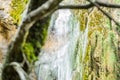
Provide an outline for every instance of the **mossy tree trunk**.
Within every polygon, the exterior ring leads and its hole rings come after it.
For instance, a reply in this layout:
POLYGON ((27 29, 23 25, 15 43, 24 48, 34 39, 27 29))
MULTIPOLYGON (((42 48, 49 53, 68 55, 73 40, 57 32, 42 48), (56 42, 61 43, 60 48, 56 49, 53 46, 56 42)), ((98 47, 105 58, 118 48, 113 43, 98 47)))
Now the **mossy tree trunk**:
MULTIPOLYGON (((44 44, 46 36, 47 36, 47 32, 50 18, 50 16, 46 17, 43 19, 41 19, 37 21, 35 20, 37 19, 30 21, 34 23, 30 23, 27 18, 24 22, 23 20, 22 26, 21 24, 18 30, 18 34, 17 32, 15 39, 11 42, 11 44, 8 49, 7 54, 7 56, 3 67, 2 74, 2 80, 29 80, 29 77, 28 76, 30 72, 30 66, 34 64, 32 63, 36 60, 39 53, 42 45, 44 44), (27 25, 30 26, 31 28, 29 29, 23 28, 27 26, 27 25), (31 24, 33 24, 32 27, 31 26, 31 24)), ((30 0, 29 7, 28 5, 28 10, 27 14, 28 14, 42 5, 47 1, 49 0, 30 0)), ((52 12, 56 9, 54 8, 55 7, 63 0, 57 0, 59 1, 54 1, 57 3, 53 3, 47 2, 50 4, 55 4, 53 5, 52 6, 53 8, 52 12)), ((48 9, 49 10, 52 9, 52 8, 49 9, 50 8, 48 7, 48 9)), ((51 6, 49 4, 48 6, 51 6)), ((42 13, 44 15, 41 11, 40 13, 42 13)), ((48 12, 48 11, 44 11, 47 12, 48 12)), ((26 14, 27 17, 28 19, 28 17, 26 14)), ((42 8, 44 8, 43 6, 42 8)))

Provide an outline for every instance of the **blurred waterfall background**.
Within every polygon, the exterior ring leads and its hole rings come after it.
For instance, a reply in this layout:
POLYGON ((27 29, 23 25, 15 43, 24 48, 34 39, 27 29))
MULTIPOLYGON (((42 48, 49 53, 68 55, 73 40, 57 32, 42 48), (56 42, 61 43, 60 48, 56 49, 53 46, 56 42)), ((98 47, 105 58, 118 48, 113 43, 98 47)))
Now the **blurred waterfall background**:
MULTIPOLYGON (((38 61, 35 64, 35 71, 37 76, 37 80, 120 80, 120 30, 119 26, 117 26, 103 14, 95 7, 94 8, 86 9, 87 10, 80 9, 76 9, 72 10, 68 9, 58 10, 52 14, 49 27, 47 39, 44 45, 41 50, 38 61)), ((17 30, 16 25, 14 25, 14 21, 19 22, 19 17, 23 11, 26 4, 26 3, 20 4, 22 5, 16 5, 22 2, 23 0, 0 0, 1 5, 0 6, 0 21, 3 21, 9 25, 4 25, 7 26, 10 30, 11 31, 7 31, 0 22, 0 57, 1 67, 3 59, 3 55, 6 51, 9 44, 12 38, 17 30), (14 9, 10 11, 8 10, 12 7, 10 5, 11 1, 15 2, 14 3, 13 5, 18 7, 11 8, 14 9)), ((114 19, 120 23, 120 10, 118 9, 117 9, 101 8, 105 11, 111 15, 114 19)), ((85 4, 89 3, 85 0, 64 0, 61 4, 61 5, 72 4, 85 4)), ((120 4, 120 0, 98 0, 107 3, 111 3, 120 4)))
MULTIPOLYGON (((56 11, 52 16, 50 25, 48 33, 48 37, 46 42, 39 57, 39 61, 36 62, 36 69, 38 80, 119 80, 120 76, 119 74, 120 72, 120 68, 119 70, 120 65, 119 61, 120 61, 118 46, 119 47, 118 41, 119 43, 119 37, 118 32, 116 32, 115 28, 119 28, 105 16, 96 8, 92 8, 94 9, 84 10, 68 10, 70 9, 60 10, 56 11)), ((87 3, 86 1, 82 0, 64 0, 63 4, 83 4, 87 3)), ((119 10, 108 9, 104 8, 104 10, 110 13, 111 13, 112 17, 119 21, 118 16, 112 16, 118 14, 119 14, 119 10)), ((115 3, 117 1, 110 0, 112 1, 108 1, 108 3, 111 2, 115 3)))
POLYGON ((37 69, 38 80, 72 80, 72 76, 74 68, 75 60, 76 56, 75 51, 78 39, 80 35, 79 27, 79 23, 74 16, 70 10, 60 10, 56 12, 52 15, 50 26, 47 40, 41 52, 39 57, 39 61, 37 63, 37 69))
MULTIPOLYGON (((36 69, 38 80, 78 80, 82 79, 82 69, 84 69, 81 63, 78 62, 81 52, 84 60, 84 58, 88 41, 88 27, 84 30, 86 31, 80 31, 80 23, 77 19, 74 13, 74 11, 67 9, 64 10, 59 10, 55 12, 52 16, 49 28, 47 41, 46 41, 45 45, 44 45, 39 57, 39 61, 36 62, 37 69, 36 67, 36 69), (80 65, 79 66, 79 67, 76 66, 80 65), (76 76, 77 74, 78 76, 78 77, 76 76)), ((67 4, 67 0, 63 3, 66 4, 67 4)), ((71 1, 72 3, 72 0, 71 1)))

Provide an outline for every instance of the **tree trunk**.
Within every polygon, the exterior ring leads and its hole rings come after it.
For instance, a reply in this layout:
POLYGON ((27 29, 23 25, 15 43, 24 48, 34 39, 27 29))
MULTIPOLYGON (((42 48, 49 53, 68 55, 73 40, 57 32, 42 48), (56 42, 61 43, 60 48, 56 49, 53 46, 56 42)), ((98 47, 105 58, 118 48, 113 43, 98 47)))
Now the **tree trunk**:
MULTIPOLYGON (((32 21, 31 22, 27 21, 28 20, 28 16, 26 14, 27 18, 26 21, 24 21, 23 22, 20 26, 18 30, 18 34, 17 32, 15 39, 12 42, 8 49, 6 59, 3 67, 2 76, 2 80, 29 80, 28 74, 30 73, 31 69, 32 68, 30 68, 34 61, 36 60, 41 48, 41 46, 43 46, 45 39, 47 35, 48 26, 49 24, 50 16, 40 20, 36 22, 36 18, 32 21), (29 31, 29 27, 31 27, 32 26, 32 27, 29 31), (33 26, 32 25, 33 23, 35 24, 33 26), (26 27, 26 26, 30 26, 27 28, 26 27), (35 23, 34 22, 35 21, 35 23)), ((30 3, 28 7, 28 11, 27 14, 28 14, 42 5, 47 1, 49 0, 30 0, 30 3)), ((55 7, 63 0, 58 0, 60 1, 56 1, 56 3, 51 2, 53 3, 48 2, 49 6, 48 4, 49 7, 52 3, 56 6, 52 6, 49 10, 53 7, 53 8, 55 11, 54 7, 55 7)), ((45 8, 42 6, 43 9, 47 9, 45 8)), ((39 12, 43 14, 43 13, 39 11, 39 12)))

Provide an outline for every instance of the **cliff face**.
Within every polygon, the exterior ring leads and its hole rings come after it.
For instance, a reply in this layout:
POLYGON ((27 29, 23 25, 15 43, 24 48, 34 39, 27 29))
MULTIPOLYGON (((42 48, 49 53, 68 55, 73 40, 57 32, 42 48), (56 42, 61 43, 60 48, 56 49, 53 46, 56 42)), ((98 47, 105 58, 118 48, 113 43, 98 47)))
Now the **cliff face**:
MULTIPOLYGON (((119 31, 115 31, 120 29, 118 26, 117 26, 101 13, 97 8, 93 8, 93 10, 60 10, 54 13, 52 16, 50 23, 47 40, 45 42, 44 47, 43 45, 40 53, 39 58, 39 59, 36 63, 36 72, 38 80, 90 80, 119 80, 120 78, 120 68, 119 70, 120 64, 120 38, 119 31)), ((14 24, 14 20, 12 19, 8 13, 10 6, 9 7, 10 1, 11 0, 0 0, 1 5, 0 6, 0 61, 2 61, 3 55, 7 48, 7 47, 11 41, 12 37, 14 36, 17 29, 16 28, 14 24)), ((34 31, 36 36, 33 35, 28 38, 28 43, 30 38, 34 45, 35 42, 35 47, 37 44, 36 40, 43 40, 38 37, 39 36, 45 36, 38 33, 36 32, 39 31, 39 27, 36 31, 36 28, 32 29, 31 27, 31 33, 32 35, 34 31)), ((118 22, 120 18, 119 10, 116 10, 103 8, 103 10, 109 12, 118 22)), ((65 0, 63 4, 68 4, 69 1, 76 4, 82 4, 86 3, 85 0, 65 0)), ((38 49, 35 50, 39 52, 41 47, 42 46, 38 45, 38 49)), ((110 2, 114 3, 114 1, 110 0, 110 2)), ((45 33, 43 32, 46 36, 46 31, 45 33)), ((45 24, 43 23, 42 27, 45 24)), ((116 2, 117 3, 120 1, 116 2)), ((29 53, 29 48, 28 51, 29 53)))
POLYGON ((11 41, 12 37, 14 36, 16 31, 16 27, 13 22, 13 20, 9 13, 11 0, 0 0, 0 62, 2 62, 4 56, 4 52, 5 53, 8 46, 11 41))
POLYGON ((71 12, 70 10, 60 10, 58 11, 52 15, 51 22, 49 27, 48 36, 44 46, 43 47, 39 56, 39 60, 36 63, 36 72, 39 80, 43 79, 44 80, 72 80, 72 76, 73 64, 75 63, 72 63, 74 59, 75 55, 74 54, 75 48, 77 41, 77 39, 79 35, 79 21, 78 23, 74 16, 71 12), (56 14, 57 12, 57 16, 56 14))
MULTIPOLYGON (((119 49, 118 51, 119 45, 119 40, 120 36, 119 33, 118 29, 119 30, 118 26, 117 26, 110 20, 97 9, 95 7, 90 13, 90 10, 73 10, 75 11, 74 13, 77 18, 81 24, 80 26, 80 30, 81 32, 85 32, 88 27, 87 36, 86 34, 88 41, 86 45, 85 51, 85 53, 83 49, 84 45, 83 44, 84 42, 81 38, 78 44, 79 45, 77 57, 77 67, 75 67, 80 69, 78 70, 76 70, 75 79, 76 80, 119 80, 119 71, 120 69, 118 67, 120 66, 119 62, 120 60, 118 54, 119 56, 119 49), (81 77, 79 77, 77 76, 81 74, 81 77), (117 27, 117 31, 116 29, 117 27)), ((119 10, 104 8, 103 10, 109 13, 112 17, 118 21, 119 21, 119 16, 115 14, 119 14, 119 10)), ((83 0, 75 0, 76 4, 83 3, 84 5, 85 1, 83 0)), ((111 1, 106 1, 106 3, 116 3, 116 1, 110 0, 111 1)), ((118 0, 117 4, 119 2, 118 0)), ((84 34, 83 36, 85 36, 84 34)))
MULTIPOLYGON (((119 80, 119 70, 120 63, 119 65, 120 58, 119 55, 119 33, 120 32, 116 31, 117 26, 112 22, 96 8, 92 9, 94 10, 71 10, 73 16, 74 14, 75 19, 71 18, 73 22, 67 21, 67 16, 64 16, 65 14, 69 12, 62 13, 60 12, 52 23, 54 23, 53 24, 50 30, 51 30, 48 36, 48 38, 45 44, 41 53, 39 61, 38 60, 39 67, 37 67, 38 72, 37 72, 39 80, 41 79, 46 80, 50 78, 50 80, 55 80, 53 79, 62 80, 111 80, 119 80), (74 24, 80 23, 78 32, 79 36, 74 39, 73 39, 74 37, 76 33, 74 32, 75 31, 66 33, 67 29, 66 30, 66 23, 70 23, 75 28, 71 30, 77 29, 77 25, 74 24), (58 35, 57 31, 58 32, 61 33, 61 29, 65 37, 58 35), (61 15, 63 15, 59 21, 60 22, 57 22, 57 18, 59 18, 61 13, 61 15), (70 43, 67 47, 63 46, 69 43, 70 43), (72 37, 68 37, 69 34, 74 34, 70 36, 72 37), (77 20, 79 22, 75 23, 74 21, 77 20), (64 27, 60 27, 62 23, 64 27), (64 21, 64 17, 66 18, 66 21, 64 21), (73 43, 72 44, 72 39, 73 41, 73 43), (40 74, 45 73, 42 75, 40 74), (65 35, 68 34, 67 36, 65 35), (71 77, 68 76, 70 75, 71 77)), ((102 9, 108 12, 112 15, 112 17, 119 21, 119 16, 116 15, 119 14, 119 10, 107 9, 102 9)), ((74 0, 73 2, 77 4, 81 3, 85 4, 86 2, 83 0, 74 0)), ((116 3, 112 0, 108 2, 111 2, 116 3)), ((70 25, 68 25, 67 24, 68 28, 70 28, 70 25)), ((67 4, 67 0, 66 0, 65 4, 67 4)))

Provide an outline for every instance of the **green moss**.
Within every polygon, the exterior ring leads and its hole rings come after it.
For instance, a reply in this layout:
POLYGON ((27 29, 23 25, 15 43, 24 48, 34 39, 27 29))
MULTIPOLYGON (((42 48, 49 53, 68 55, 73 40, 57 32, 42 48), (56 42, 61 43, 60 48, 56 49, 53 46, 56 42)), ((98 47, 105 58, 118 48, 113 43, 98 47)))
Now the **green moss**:
POLYGON ((37 60, 37 58, 34 54, 34 50, 35 51, 32 44, 30 43, 25 43, 23 46, 22 51, 26 54, 27 58, 30 62, 37 60))
POLYGON ((29 0, 12 0, 11 5, 10 15, 14 18, 14 22, 16 23, 20 23, 21 19, 21 15, 23 12, 28 1, 29 0))
POLYGON ((41 48, 44 44, 47 36, 48 29, 50 17, 48 17, 42 20, 37 21, 31 28, 29 31, 30 32, 27 32, 25 37, 24 40, 23 44, 22 45, 22 52, 25 53, 27 58, 30 63, 34 62, 37 58, 39 53, 40 53, 41 48))
POLYGON ((42 20, 37 21, 30 30, 29 33, 28 37, 27 38, 26 42, 28 42, 32 43, 33 46, 35 50, 35 55, 37 56, 39 53, 42 45, 43 46, 44 45, 47 35, 49 23, 50 17, 48 17, 42 20))
MULTIPOLYGON (((40 54, 41 48, 44 44, 47 36, 48 28, 50 19, 50 15, 49 17, 47 17, 43 19, 38 21, 30 28, 29 32, 26 33, 26 35, 24 39, 24 41, 22 45, 22 52, 26 54, 26 56, 28 59, 28 60, 30 63, 35 61, 37 59, 39 52, 40 54)), ((41 4, 45 2, 48 0, 38 0, 40 1, 36 0, 31 0, 30 3, 29 7, 28 5, 29 8, 28 13, 33 10, 40 6, 41 5, 43 5, 41 4)), ((18 14, 18 17, 16 13, 15 13, 18 18, 15 19, 16 21, 20 21, 19 16, 18 14)), ((22 13, 22 11, 23 10, 25 9, 23 9, 21 10, 20 10, 21 12, 18 13, 22 13)), ((17 1, 18 0, 13 0, 13 1, 17 1)), ((28 2, 25 0, 24 0, 24 1, 28 2)), ((24 8, 23 6, 22 8, 24 8)), ((20 1, 22 0, 19 0, 20 1)), ((22 4, 21 5, 22 7, 22 4)))

